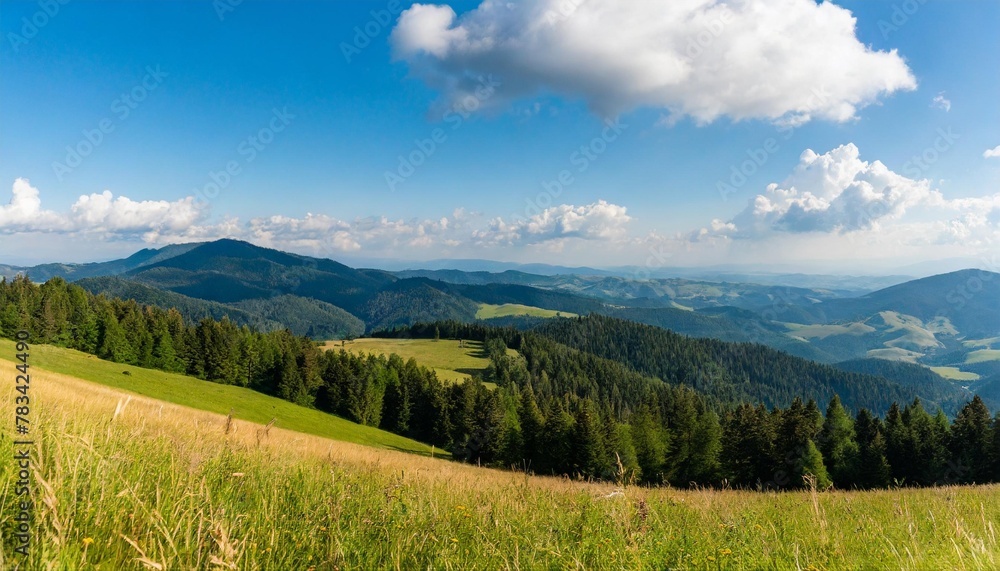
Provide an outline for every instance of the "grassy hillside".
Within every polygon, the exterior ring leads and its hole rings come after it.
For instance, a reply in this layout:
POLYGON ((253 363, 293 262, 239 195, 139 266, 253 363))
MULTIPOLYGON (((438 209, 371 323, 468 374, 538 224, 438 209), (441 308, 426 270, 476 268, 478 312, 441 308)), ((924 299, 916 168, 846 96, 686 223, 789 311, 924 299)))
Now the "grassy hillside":
MULTIPOLYGON (((139 397, 120 409, 125 393, 65 376, 36 370, 33 382, 37 447, 34 560, 24 563, 14 557, 10 534, 3 534, 0 568, 105 569, 643 569, 733 570, 756 569, 947 569, 990 570, 1000 568, 1000 549, 994 522, 1000 520, 1000 486, 866 492, 786 493, 625 488, 491 470, 274 429, 261 438, 261 426, 237 420, 227 434, 225 417, 139 397)), ((0 399, 13 399, 13 367, 0 366, 0 399)), ((6 527, 15 509, 11 486, 0 490, 0 509, 6 527)), ((0 462, 0 480, 11 482, 14 462, 0 462)), ((11 439, 1 440, 0 456, 13 457, 11 439)))
MULTIPOLYGON (((264 424, 275 418, 275 426, 309 434, 371 446, 395 449, 430 455, 430 446, 378 429, 353 423, 345 419, 301 406, 245 388, 214 383, 185 376, 104 361, 77 351, 43 345, 32 345, 30 355, 33 378, 41 369, 71 376, 140 395, 205 411, 227 414, 232 410, 234 418, 264 424)), ((15 352, 13 341, 0 338, 0 364, 13 371, 13 364, 3 360, 12 358, 15 352)))
MULTIPOLYGON (((343 342, 329 342, 324 347, 331 349, 343 348, 354 353, 374 353, 387 355, 395 353, 405 360, 415 358, 420 365, 434 370, 439 379, 446 381, 460 381, 474 374, 483 374, 489 363, 480 341, 464 340, 464 347, 460 346, 459 340, 443 339, 436 341, 432 339, 399 339, 365 338, 343 342)), ((510 349, 509 353, 517 353, 510 349)))
POLYGON ((519 304, 508 303, 497 305, 483 303, 479 308, 475 315, 477 319, 489 319, 514 316, 525 316, 545 318, 564 317, 576 317, 578 314, 557 311, 536 307, 519 304))

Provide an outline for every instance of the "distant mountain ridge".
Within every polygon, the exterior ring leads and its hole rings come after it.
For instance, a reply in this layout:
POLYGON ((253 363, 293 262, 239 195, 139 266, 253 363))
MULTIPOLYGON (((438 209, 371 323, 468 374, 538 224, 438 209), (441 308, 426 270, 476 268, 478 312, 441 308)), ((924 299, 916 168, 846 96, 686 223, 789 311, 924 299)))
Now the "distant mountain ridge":
MULTIPOLYGON (((709 337, 725 341, 761 343, 802 358, 828 363, 875 358, 908 362, 930 367, 966 386, 989 386, 985 380, 1000 373, 1000 274, 971 269, 899 283, 874 291, 854 292, 857 281, 838 282, 836 276, 820 276, 812 283, 840 285, 842 289, 675 278, 634 279, 577 268, 589 273, 544 275, 511 268, 498 272, 439 269, 388 271, 350 267, 340 262, 277 251, 233 239, 142 250, 122 260, 81 265, 47 264, 25 270, 37 282, 57 275, 84 283, 90 291, 132 296, 146 303, 178 305, 193 319, 230 310, 232 320, 259 328, 288 327, 297 333, 322 338, 350 336, 373 330, 436 320, 474 321, 481 304, 510 304, 581 315, 602 314, 667 329, 693 337, 709 337)), ((502 322, 524 327, 537 323, 537 318, 509 316, 502 322)), ((810 283, 811 276, 790 274, 797 283, 810 283)))

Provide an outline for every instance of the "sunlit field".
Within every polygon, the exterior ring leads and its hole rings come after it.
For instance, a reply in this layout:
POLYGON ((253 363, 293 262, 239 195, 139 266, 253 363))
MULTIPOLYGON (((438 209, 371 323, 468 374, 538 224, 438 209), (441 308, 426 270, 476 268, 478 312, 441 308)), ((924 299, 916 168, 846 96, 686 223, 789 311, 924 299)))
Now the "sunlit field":
MULTIPOLYGON (((789 493, 625 488, 478 468, 448 461, 332 440, 261 425, 125 393, 120 390, 34 368, 32 382, 37 451, 34 493, 37 527, 30 565, 12 555, 12 541, 6 533, 0 563, 3 569, 461 569, 861 569, 995 569, 1000 567, 996 522, 1000 520, 1000 486, 866 492, 789 493)), ((13 512, 12 462, 1 463, 3 530, 9 529, 13 512)), ((13 396, 13 364, 0 360, 0 395, 10 403, 13 396)), ((9 437, 0 446, 0 454, 9 459, 13 452, 9 437)))

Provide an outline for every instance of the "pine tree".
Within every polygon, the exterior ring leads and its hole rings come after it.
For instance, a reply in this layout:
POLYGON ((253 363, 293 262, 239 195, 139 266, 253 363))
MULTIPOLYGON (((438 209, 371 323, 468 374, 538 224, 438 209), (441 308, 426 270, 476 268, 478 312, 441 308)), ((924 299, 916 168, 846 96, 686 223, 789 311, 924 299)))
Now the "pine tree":
POLYGON ((573 451, 573 440, 574 418, 565 409, 559 399, 552 399, 547 412, 542 441, 545 453, 540 460, 540 466, 543 471, 554 474, 571 474, 574 456, 573 451))
POLYGON ((135 355, 131 346, 127 341, 124 330, 109 308, 102 316, 100 323, 100 343, 98 351, 98 356, 104 359, 120 363, 130 363, 135 361, 135 355))
POLYGON ((762 405, 756 407, 743 403, 728 415, 723 431, 721 455, 724 475, 732 484, 746 486, 765 485, 774 479, 775 435, 771 416, 762 405))
POLYGON ((958 480, 963 483, 981 483, 988 482, 996 478, 996 474, 992 472, 992 447, 993 431, 992 420, 988 409, 980 397, 977 395, 961 409, 952 426, 950 443, 953 465, 958 480))
POLYGON ((632 440, 636 453, 636 457, 640 470, 640 475, 643 481, 651 483, 661 483, 665 475, 667 454, 669 438, 665 429, 661 427, 648 404, 642 404, 636 412, 632 414, 629 421, 632 440))
POLYGON ((832 480, 839 487, 847 489, 856 478, 857 465, 859 449, 856 441, 853 420, 842 406, 839 396, 834 395, 828 406, 822 430, 818 438, 820 449, 832 480))
POLYGON ((886 444, 881 423, 877 418, 873 417, 867 409, 862 408, 858 413, 855 423, 855 429, 858 446, 858 467, 853 484, 862 489, 886 487, 890 484, 892 471, 886 456, 886 444))
POLYGON ((589 399, 580 403, 575 415, 572 439, 573 468, 579 474, 588 478, 595 478, 607 473, 610 469, 607 459, 600 423, 600 417, 593 409, 589 399))
POLYGON ((806 445, 806 451, 802 458, 801 475, 804 478, 814 478, 815 485, 819 490, 824 490, 830 487, 832 483, 826 469, 822 455, 811 438, 806 445))
POLYGON ((526 385, 521 391, 520 398, 520 404, 518 408, 523 448, 523 459, 527 464, 528 468, 538 470, 544 463, 542 442, 545 420, 538 405, 530 385, 526 385))

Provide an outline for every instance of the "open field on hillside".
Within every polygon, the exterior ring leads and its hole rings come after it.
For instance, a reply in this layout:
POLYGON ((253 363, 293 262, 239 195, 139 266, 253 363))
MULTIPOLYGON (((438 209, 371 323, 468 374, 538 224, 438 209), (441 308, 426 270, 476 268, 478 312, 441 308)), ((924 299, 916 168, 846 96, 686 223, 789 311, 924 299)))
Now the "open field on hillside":
MULTIPOLYGON (((383 447, 430 455, 431 447, 407 438, 374 428, 353 423, 345 419, 316 410, 307 408, 245 388, 214 383, 185 376, 109 362, 78 351, 43 345, 31 345, 30 366, 68 375, 137 394, 206 411, 227 414, 232 411, 234 418, 265 424, 274 418, 276 426, 305 433, 372 446, 383 447)), ((12 359, 15 352, 13 341, 0 338, 0 366, 13 367, 6 359, 12 359)))
POLYGON ((965 362, 967 364, 972 364, 990 361, 995 361, 1000 360, 1000 350, 990 349, 975 350, 967 354, 965 362))
POLYGON ((902 361, 917 364, 920 357, 924 354, 895 347, 882 349, 874 349, 867 351, 866 356, 872 358, 877 358, 902 361))
POLYGON ((792 323, 783 323, 795 336, 807 339, 817 338, 824 339, 827 337, 837 335, 864 335, 876 331, 876 329, 861 322, 855 322, 846 325, 840 324, 818 325, 820 324, 808 325, 792 323))
POLYGON ((935 367, 928 367, 933 371, 942 377, 952 380, 961 381, 974 381, 979 379, 980 375, 970 372, 961 371, 958 367, 942 366, 937 366, 935 367))
MULTIPOLYGON (((25 566, 12 553, 11 536, 4 534, 0 568, 103 569, 651 569, 725 570, 770 569, 1000 569, 1000 549, 995 522, 1000 521, 1000 486, 867 492, 785 493, 625 488, 497 471, 274 429, 264 436, 259 425, 237 420, 227 433, 225 416, 137 397, 129 401, 123 391, 36 369, 32 382, 35 459, 36 534, 32 560, 25 566)), ((0 399, 11 403, 14 371, 8 362, 0 362, 0 399)), ((12 486, 0 487, 0 522, 7 530, 13 510, 12 486)), ((12 482, 13 461, 0 462, 1 481, 12 482)), ((9 460, 14 452, 9 437, 0 442, 0 456, 9 460)))
POLYGON ((525 305, 511 303, 499 305, 485 304, 481 304, 476 314, 476 319, 487 319, 500 317, 517 316, 526 316, 546 318, 563 317, 577 317, 576 313, 563 312, 525 305))
POLYGON ((969 340, 963 341, 963 346, 970 348, 985 348, 987 349, 996 347, 1000 349, 1000 337, 995 337, 991 338, 974 340, 969 340))
MULTIPOLYGON (((344 342, 343 348, 354 353, 396 354, 405 360, 413 358, 420 364, 435 371, 439 379, 446 381, 461 381, 475 374, 483 374, 489 363, 481 342, 465 340, 463 347, 458 340, 448 339, 395 339, 364 338, 344 342)), ((325 344, 325 348, 336 350, 342 347, 341 341, 333 341, 325 344)), ((508 350, 508 354, 517 354, 512 350, 508 350)))

